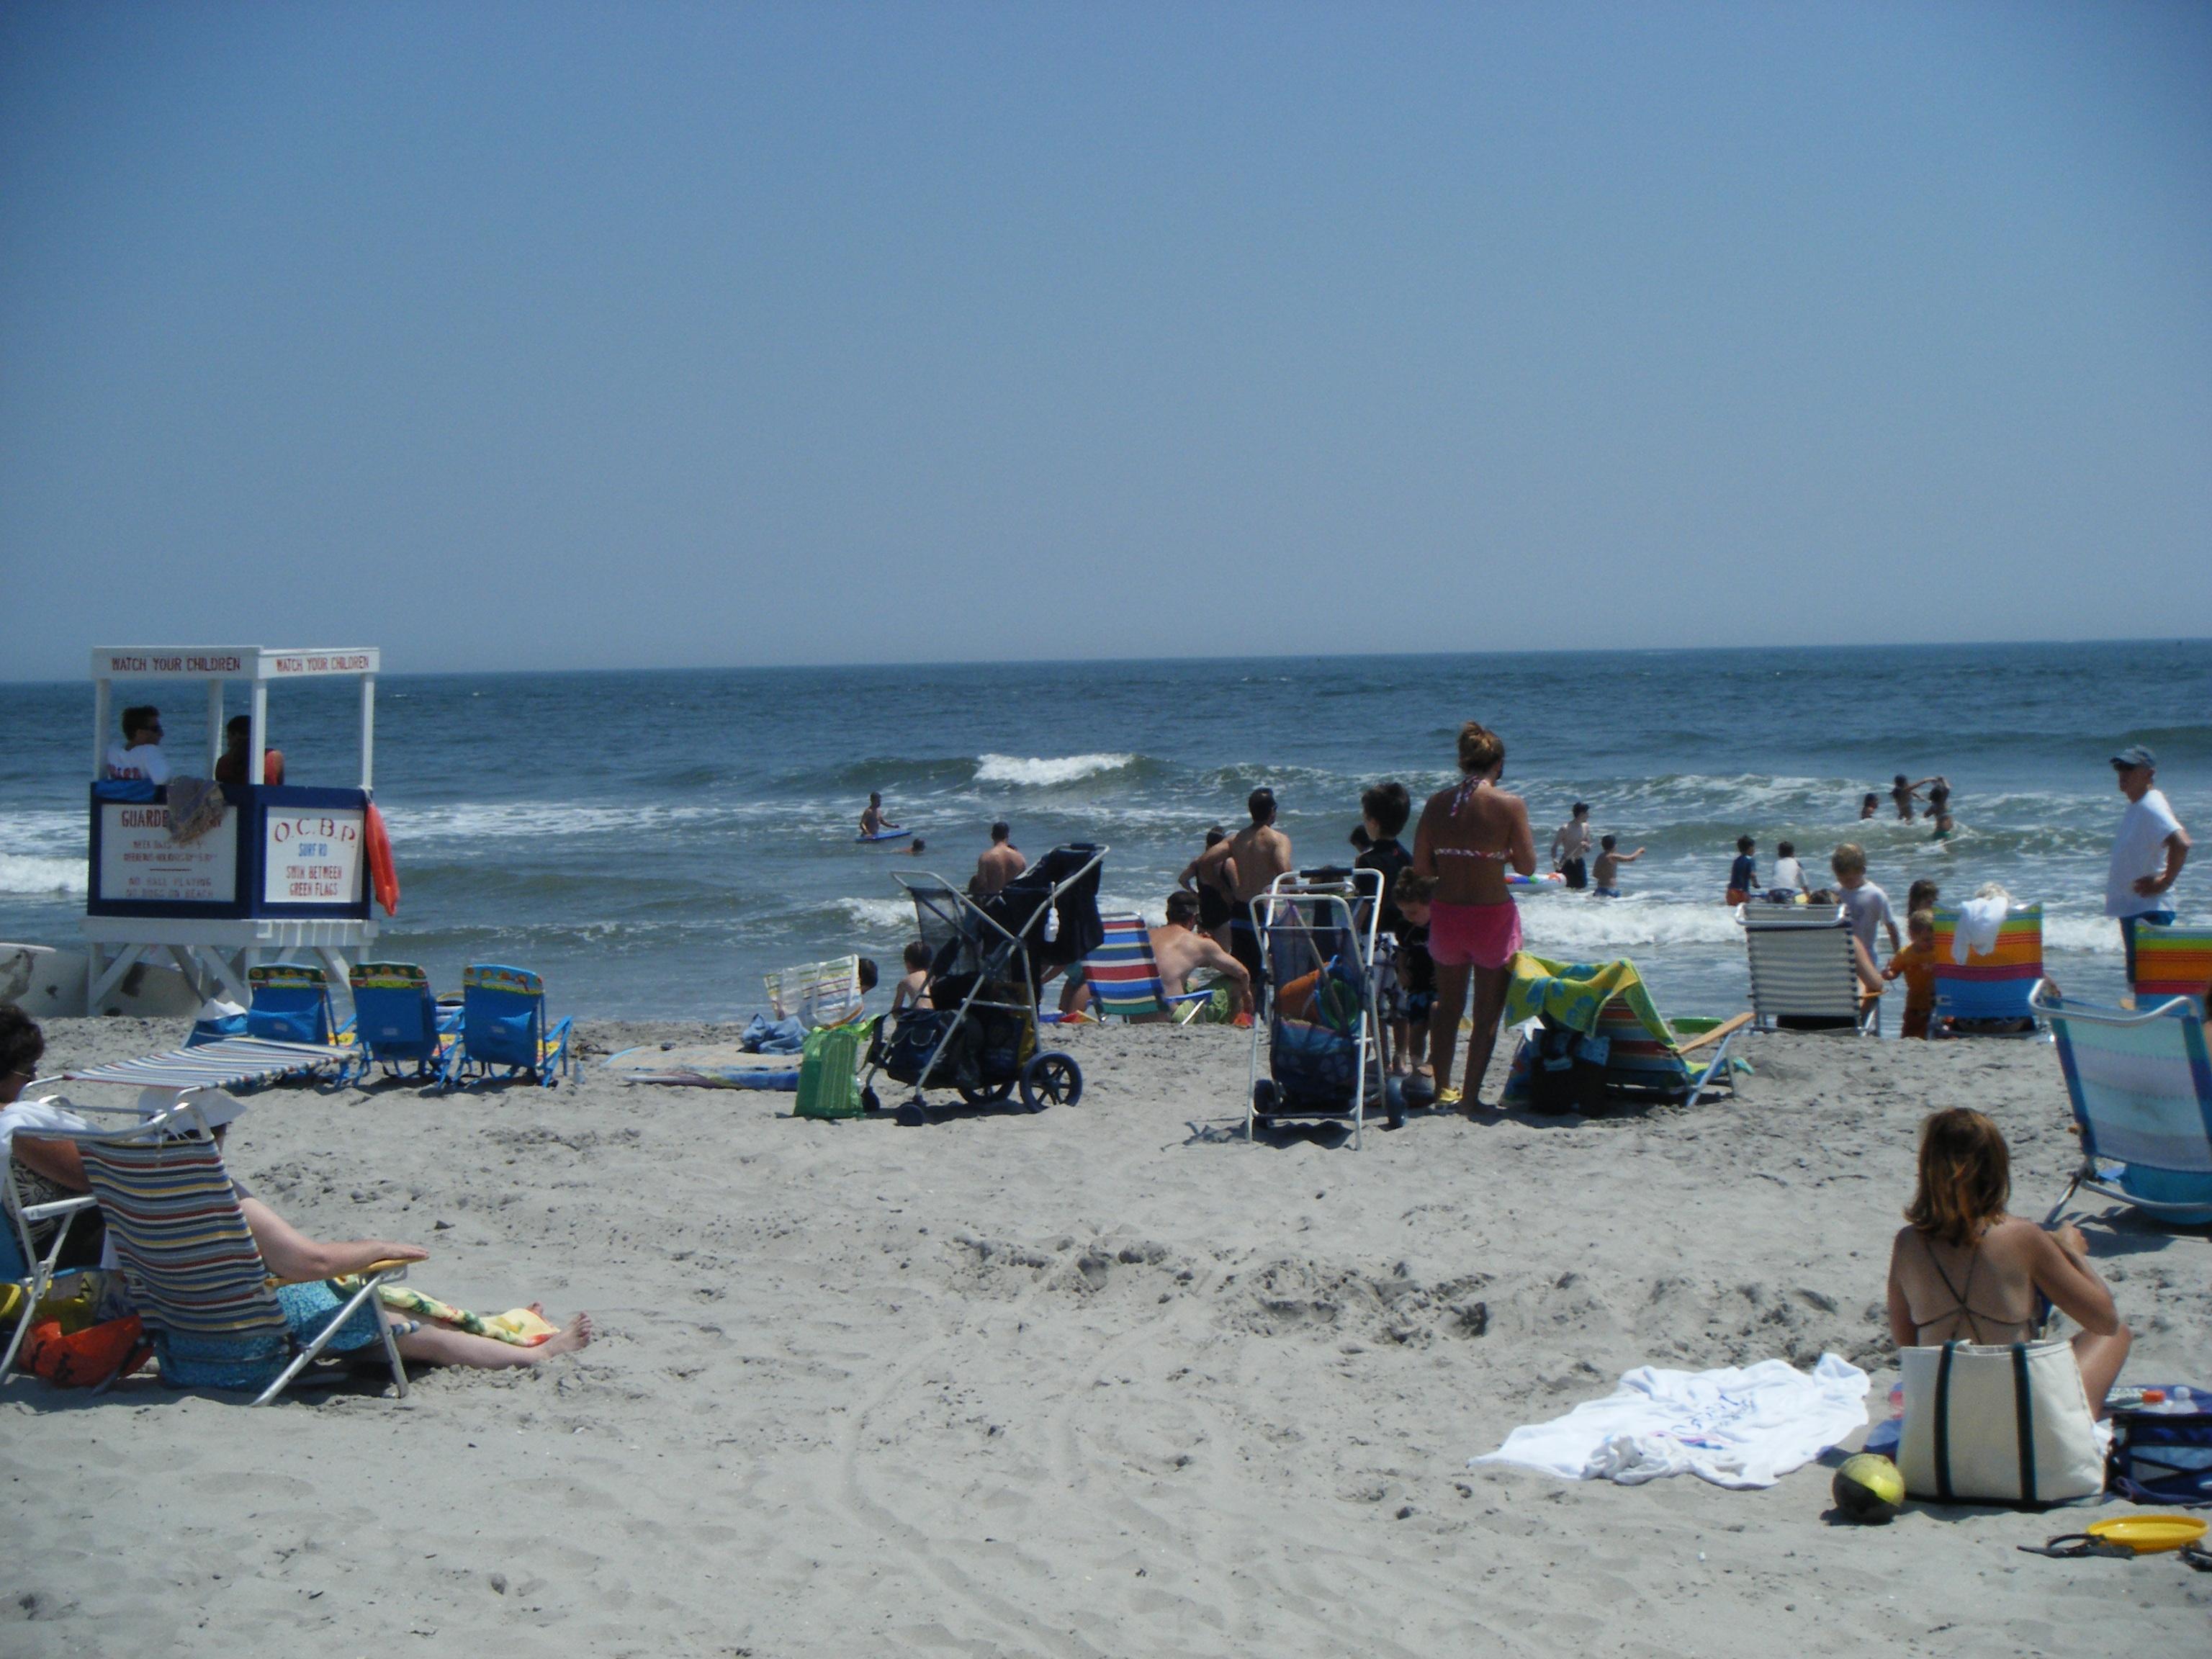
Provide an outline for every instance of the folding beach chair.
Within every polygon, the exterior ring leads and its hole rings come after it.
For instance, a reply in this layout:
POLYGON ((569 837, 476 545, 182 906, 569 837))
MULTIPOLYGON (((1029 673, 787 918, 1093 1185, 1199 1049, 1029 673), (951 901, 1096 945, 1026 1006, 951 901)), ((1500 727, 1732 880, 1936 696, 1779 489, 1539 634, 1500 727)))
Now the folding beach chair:
POLYGON ((2135 966, 2131 986, 2136 1007, 2146 1007, 2177 996, 2189 998, 2201 1018, 2204 1014, 2207 986, 2212 983, 2212 927, 2141 927, 2135 930, 2135 966))
POLYGON ((2120 1200, 2165 1221, 2191 1225, 2212 1222, 2212 1060, 2209 1060, 2203 1026, 2194 1006, 2183 997, 2131 1011, 2064 1000, 2045 988, 2037 991, 2033 1006, 2051 1028, 2083 1150, 2082 1162, 2050 1218, 2063 1214, 2078 1188, 2120 1200))
POLYGON ((107 1083, 173 1090, 210 1087, 237 1091, 266 1085, 280 1078, 327 1073, 343 1078, 356 1058, 352 1047, 263 1041, 252 1038, 226 1039, 66 1072, 65 1081, 107 1083))
MULTIPOLYGON (((76 1146, 134 1304, 152 1340, 163 1382, 172 1387, 258 1391, 254 1405, 270 1402, 348 1332, 348 1322, 366 1308, 400 1396, 408 1391, 405 1372, 392 1332, 375 1313, 377 1287, 404 1275, 404 1263, 374 1263, 347 1299, 293 1323, 253 1241, 216 1140, 196 1108, 187 1104, 120 1132, 81 1131, 67 1136, 76 1146)), ((303 1293, 301 1306, 335 1300, 335 1293, 303 1293)), ((340 1352, 359 1352, 365 1342, 340 1352)))
POLYGON ((359 1054, 354 1075, 365 1078, 372 1066, 381 1066, 388 1074, 408 1077, 428 1085, 441 1082, 458 1042, 460 1011, 440 1008, 433 996, 426 972, 418 965, 397 963, 360 963, 348 974, 355 1006, 355 1026, 359 1054))
POLYGON ((11 1157, 0 1174, 0 1206, 5 1209, 6 1231, 0 1232, 0 1285, 13 1286, 15 1311, 14 1328, 0 1360, 0 1384, 11 1376, 15 1358, 33 1322, 33 1310, 46 1297, 59 1270, 58 1265, 72 1226, 79 1216, 96 1206, 97 1200, 88 1194, 35 1203, 29 1202, 17 1178, 18 1166, 11 1157), (54 1230, 42 1249, 34 1240, 34 1229, 51 1223, 54 1230))
POLYGON ((491 1078, 496 1072, 508 1079, 521 1076, 549 1088, 555 1085, 556 1073, 570 1070, 571 1018, 548 1024, 542 979, 527 970, 492 964, 471 964, 464 969, 462 1018, 456 1054, 448 1063, 440 1085, 448 1088, 457 1078, 491 1078))
POLYGON ((269 963, 251 967, 246 973, 252 999, 246 1015, 246 1034, 253 1038, 275 1042, 328 1045, 343 1040, 326 976, 320 966, 296 963, 269 963))
MULTIPOLYGON (((1709 1091, 1725 1088, 1732 1094, 1734 1069, 1727 1055, 1735 1034, 1753 1022, 1748 1012, 1723 1019, 1668 1020, 1659 1012, 1632 962, 1624 959, 1600 964, 1564 964, 1522 951, 1511 959, 1505 1018, 1513 1024, 1540 1018, 1554 1030, 1580 1034, 1563 1058, 1593 1067, 1597 1089, 1608 1097, 1694 1102, 1709 1091)), ((1534 1068, 1547 1062, 1540 1039, 1525 1039, 1515 1056, 1508 1099, 1527 1099, 1534 1068)))
POLYGON ((1186 1024, 1201 1012, 1212 995, 1211 990, 1191 991, 1170 996, 1164 993, 1146 926, 1139 915, 1124 914, 1101 915, 1103 940, 1084 961, 1084 975, 1096 1011, 1102 1019, 1110 1016, 1131 1021, 1173 1021, 1186 1024))
POLYGON ((787 969, 766 975, 764 981, 774 1017, 778 1021, 796 1018, 810 1030, 842 1025, 860 1015, 863 1001, 857 954, 787 969))
POLYGON ((1878 1030, 1879 999, 1866 994, 1855 969, 1850 931, 1844 908, 1753 902, 1737 906, 1734 917, 1745 932, 1753 1006, 1758 1030, 1843 1029, 1868 1034, 1878 1030))
POLYGON ((1963 963, 1954 958, 1961 913, 1952 908, 1939 908, 1935 914, 1935 1022, 1948 1035, 2033 1033, 2037 1028, 2030 998, 2044 977, 2042 905, 2039 903, 2009 908, 1991 951, 1971 953, 1963 963))

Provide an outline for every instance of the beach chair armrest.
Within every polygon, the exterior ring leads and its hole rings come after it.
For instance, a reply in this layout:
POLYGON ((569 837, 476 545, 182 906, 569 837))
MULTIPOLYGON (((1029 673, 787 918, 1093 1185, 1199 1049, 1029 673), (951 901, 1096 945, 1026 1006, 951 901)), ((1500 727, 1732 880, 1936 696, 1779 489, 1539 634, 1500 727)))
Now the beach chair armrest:
POLYGON ((1676 1045, 1676 1052, 1684 1054, 1723 1040, 1740 1030, 1751 1024, 1755 1017, 1752 1011, 1745 1011, 1709 1030, 1676 1045))
POLYGON ((18 1212, 27 1224, 77 1213, 97 1206, 98 1200, 91 1194, 82 1194, 23 1206, 18 1212))

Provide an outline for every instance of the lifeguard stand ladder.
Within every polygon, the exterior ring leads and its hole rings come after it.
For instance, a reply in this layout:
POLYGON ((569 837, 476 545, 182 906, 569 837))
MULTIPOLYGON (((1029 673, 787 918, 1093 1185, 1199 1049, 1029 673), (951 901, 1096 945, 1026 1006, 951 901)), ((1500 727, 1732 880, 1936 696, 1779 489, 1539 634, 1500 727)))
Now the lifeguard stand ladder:
MULTIPOLYGON (((89 888, 83 931, 88 942, 88 1007, 94 1008, 135 963, 165 950, 200 994, 250 1000, 246 970, 260 962, 315 952, 343 986, 349 963, 378 933, 371 912, 365 829, 373 783, 374 686, 381 657, 378 648, 304 649, 232 647, 95 647, 90 658, 95 691, 94 776, 89 801, 89 888), (223 750, 224 683, 246 680, 250 690, 249 783, 220 785, 227 805, 222 823, 190 842, 170 837, 167 786, 100 781, 116 680, 204 681, 208 711, 207 776, 223 750), (264 783, 270 684, 338 676, 360 681, 360 766, 357 788, 297 787, 264 783)), ((174 775, 194 769, 172 758, 174 775)))

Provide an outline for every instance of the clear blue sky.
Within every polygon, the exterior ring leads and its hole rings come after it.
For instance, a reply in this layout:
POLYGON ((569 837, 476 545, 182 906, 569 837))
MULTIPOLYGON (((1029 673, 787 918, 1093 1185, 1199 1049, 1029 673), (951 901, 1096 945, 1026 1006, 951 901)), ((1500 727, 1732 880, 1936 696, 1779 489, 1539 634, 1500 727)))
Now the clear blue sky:
POLYGON ((380 643, 392 670, 2204 634, 2212 616, 2212 8, 2148 5, 1610 6, 15 4, 0 11, 0 550, 12 678, 76 678, 94 642, 380 643))

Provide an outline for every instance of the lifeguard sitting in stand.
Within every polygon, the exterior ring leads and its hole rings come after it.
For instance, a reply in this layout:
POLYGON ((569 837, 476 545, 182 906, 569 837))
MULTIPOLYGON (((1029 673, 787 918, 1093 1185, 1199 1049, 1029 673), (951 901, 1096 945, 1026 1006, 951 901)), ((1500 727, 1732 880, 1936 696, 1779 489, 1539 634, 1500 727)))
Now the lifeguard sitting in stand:
POLYGON ((258 781, 248 774, 248 757, 251 737, 251 717, 242 714, 231 718, 225 726, 226 748, 214 764, 214 778, 216 782, 240 785, 263 782, 270 786, 281 786, 286 781, 283 752, 273 746, 264 748, 264 776, 258 781))
POLYGON ((160 745, 163 733, 159 710, 152 706, 136 706, 124 709, 120 722, 125 741, 107 746, 103 770, 106 780, 139 781, 164 785, 171 776, 169 765, 160 745))

